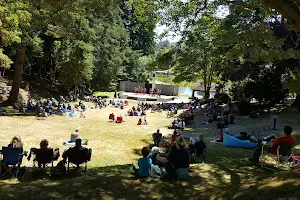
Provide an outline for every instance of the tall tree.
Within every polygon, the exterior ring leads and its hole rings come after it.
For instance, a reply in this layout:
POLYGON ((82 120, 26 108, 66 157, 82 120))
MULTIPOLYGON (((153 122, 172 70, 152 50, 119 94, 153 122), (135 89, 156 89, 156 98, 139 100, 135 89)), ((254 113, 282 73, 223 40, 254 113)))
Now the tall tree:
MULTIPOLYGON (((5 0, 0 2, 0 15, 1 19, 0 28, 0 35, 1 43, 2 47, 6 47, 11 45, 15 45, 16 49, 15 73, 9 98, 4 104, 12 104, 18 101, 19 88, 21 83, 23 66, 24 61, 25 57, 25 52, 26 48, 23 40, 25 36, 24 33, 25 28, 28 27, 31 19, 31 15, 28 11, 29 7, 25 1, 20 0, 16 1, 12 0, 5 0)), ((8 68, 12 62, 8 57, 4 55, 1 46, 0 48, 0 57, 5 58, 1 62, 4 67, 8 68)))

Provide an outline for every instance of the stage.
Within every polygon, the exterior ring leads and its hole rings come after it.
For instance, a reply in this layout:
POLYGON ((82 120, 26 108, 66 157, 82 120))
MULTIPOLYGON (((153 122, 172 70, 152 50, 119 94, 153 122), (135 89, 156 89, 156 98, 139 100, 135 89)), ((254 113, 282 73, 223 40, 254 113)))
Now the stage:
POLYGON ((121 95, 120 95, 122 99, 133 99, 139 101, 149 101, 164 102, 171 101, 177 98, 177 96, 173 96, 159 95, 161 96, 155 95, 143 94, 139 93, 121 92, 121 95))

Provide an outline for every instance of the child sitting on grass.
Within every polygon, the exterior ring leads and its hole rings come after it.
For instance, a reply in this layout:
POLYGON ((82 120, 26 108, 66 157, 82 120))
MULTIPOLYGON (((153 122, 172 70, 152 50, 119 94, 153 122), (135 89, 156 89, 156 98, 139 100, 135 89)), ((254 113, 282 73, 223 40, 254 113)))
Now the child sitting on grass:
POLYGON ((137 125, 142 125, 142 120, 143 119, 139 118, 137 125))
POLYGON ((147 157, 149 156, 149 151, 147 147, 143 147, 141 151, 143 158, 140 158, 138 161, 137 165, 135 164, 133 164, 133 169, 136 174, 140 177, 147 177, 151 174, 150 173, 152 162, 151 158, 147 157))

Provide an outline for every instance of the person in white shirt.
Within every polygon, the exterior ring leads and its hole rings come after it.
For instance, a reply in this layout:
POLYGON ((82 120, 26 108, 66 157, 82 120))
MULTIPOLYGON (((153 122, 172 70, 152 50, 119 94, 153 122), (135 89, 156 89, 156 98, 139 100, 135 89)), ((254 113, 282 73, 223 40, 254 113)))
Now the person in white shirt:
POLYGON ((77 138, 78 140, 79 136, 79 130, 77 129, 75 129, 75 133, 74 131, 71 135, 70 141, 73 142, 75 142, 77 138))
POLYGON ((184 120, 181 120, 177 125, 178 128, 183 129, 185 128, 185 124, 184 120))

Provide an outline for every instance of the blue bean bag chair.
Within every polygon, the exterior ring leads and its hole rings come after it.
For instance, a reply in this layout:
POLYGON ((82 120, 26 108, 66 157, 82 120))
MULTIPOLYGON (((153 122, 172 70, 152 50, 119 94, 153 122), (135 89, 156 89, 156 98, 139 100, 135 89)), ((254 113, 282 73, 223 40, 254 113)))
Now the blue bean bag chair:
POLYGON ((243 148, 248 149, 256 147, 258 145, 255 143, 253 143, 248 140, 240 140, 233 136, 226 134, 224 134, 223 139, 223 146, 233 147, 238 148, 243 148))

